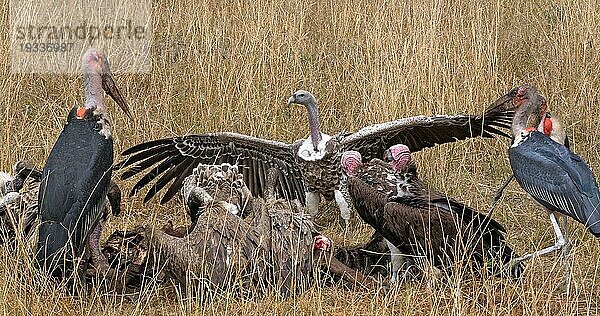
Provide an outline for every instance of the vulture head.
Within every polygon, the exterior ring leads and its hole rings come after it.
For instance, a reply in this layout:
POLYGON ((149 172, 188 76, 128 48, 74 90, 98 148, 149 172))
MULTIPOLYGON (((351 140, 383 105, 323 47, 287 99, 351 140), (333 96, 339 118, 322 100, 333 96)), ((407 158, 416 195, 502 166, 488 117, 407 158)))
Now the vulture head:
POLYGON ((313 248, 315 250, 330 251, 332 246, 332 242, 331 239, 324 235, 317 235, 314 237, 313 248))
POLYGON ((341 161, 341 165, 342 169, 346 174, 350 176, 354 174, 355 170, 360 166, 362 165, 362 157, 360 153, 356 151, 347 151, 342 154, 341 161))
POLYGON ((14 182, 14 187, 15 191, 21 190, 23 187, 25 182, 27 178, 31 178, 39 182, 42 178, 42 173, 37 169, 32 164, 27 161, 18 161, 13 167, 15 177, 14 182))
POLYGON ((297 90, 288 100, 288 104, 298 104, 306 106, 308 108, 316 106, 317 102, 315 97, 309 92, 304 90, 297 90))
POLYGON ((320 126, 318 116, 318 111, 317 102, 314 96, 310 92, 303 90, 297 90, 288 100, 288 104, 299 104, 303 105, 307 108, 308 112, 310 133, 310 138, 306 141, 311 141, 314 152, 319 152, 319 145, 323 146, 325 145, 320 143, 324 140, 322 134, 320 130, 320 126))
POLYGON ((192 222, 196 222, 198 216, 202 213, 205 208, 210 207, 213 202, 220 203, 233 214, 240 214, 249 209, 252 198, 251 192, 244 183, 243 176, 240 172, 237 165, 231 165, 227 163, 217 165, 207 165, 201 164, 193 170, 193 173, 184 180, 182 191, 183 198, 189 212, 192 222))
POLYGON ((409 148, 405 145, 401 144, 396 145, 392 146, 387 150, 385 152, 384 156, 385 160, 392 163, 392 166, 395 171, 400 171, 404 169, 412 160, 411 155, 409 148))
POLYGON ((113 79, 108 60, 104 53, 93 48, 91 48, 82 56, 82 69, 84 76, 87 101, 92 100, 92 104, 86 104, 86 108, 100 108, 104 109, 103 105, 97 104, 96 99, 94 95, 98 89, 100 84, 105 92, 114 100, 130 119, 134 118, 129 110, 128 106, 117 87, 113 79))

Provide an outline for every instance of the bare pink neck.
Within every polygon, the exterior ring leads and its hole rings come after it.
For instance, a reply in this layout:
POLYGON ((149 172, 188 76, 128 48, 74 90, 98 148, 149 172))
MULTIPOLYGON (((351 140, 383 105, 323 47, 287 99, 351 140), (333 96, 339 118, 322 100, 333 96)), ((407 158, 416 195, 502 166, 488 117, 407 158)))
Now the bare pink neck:
POLYGON ((106 112, 106 107, 104 103, 104 98, 102 84, 102 78, 99 74, 93 73, 85 73, 84 76, 85 102, 85 108, 94 110, 102 112, 106 112))

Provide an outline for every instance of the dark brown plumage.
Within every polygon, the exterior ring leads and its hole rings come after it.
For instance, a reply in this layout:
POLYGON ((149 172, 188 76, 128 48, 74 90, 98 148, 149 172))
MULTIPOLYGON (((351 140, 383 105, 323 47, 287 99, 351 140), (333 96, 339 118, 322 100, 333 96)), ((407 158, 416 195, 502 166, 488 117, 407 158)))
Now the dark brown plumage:
POLYGON ((41 172, 25 161, 18 161, 13 168, 13 178, 10 190, 1 200, 0 205, 0 225, 3 237, 2 241, 11 240, 17 236, 21 236, 28 241, 37 218, 38 207, 37 209, 39 185, 41 178, 41 172))
MULTIPOLYGON (((187 288, 187 293, 204 299, 221 291, 255 294, 273 290, 285 295, 299 293, 314 285, 321 269, 340 274, 343 279, 353 282, 359 281, 370 287, 373 281, 350 269, 331 256, 327 249, 320 248, 324 239, 327 247, 327 238, 318 235, 307 215, 297 212, 300 205, 270 196, 265 199, 253 197, 251 203, 247 202, 248 197, 245 192, 249 192, 236 168, 229 165, 199 166, 192 174, 193 179, 185 180, 187 184, 194 183, 198 186, 186 185, 183 192, 184 200, 195 199, 197 218, 190 231, 167 227, 167 232, 147 227, 143 232, 149 246, 149 261, 162 269, 167 277, 183 288, 191 283, 193 288, 187 288), (254 219, 249 223, 231 211, 244 212, 246 207, 251 205, 254 211, 254 219), (319 246, 315 246, 315 237, 319 242, 319 246)), ((273 187, 278 175, 272 172, 268 183, 273 187)))
MULTIPOLYGON (((439 268, 451 267, 458 261, 473 261, 477 269, 487 267, 492 274, 506 273, 505 268, 510 265, 514 253, 505 242, 503 234, 504 230, 502 226, 492 219, 444 195, 429 189, 418 177, 415 162, 410 162, 401 171, 394 171, 388 163, 375 159, 370 162, 358 166, 348 178, 348 190, 357 211, 363 220, 373 227, 404 254, 422 256, 430 263, 439 268)), ((520 276, 523 266, 511 267, 510 275, 516 277, 520 276)))
POLYGON ((346 247, 335 247, 333 254, 336 259, 350 268, 377 279, 387 278, 389 271, 388 267, 390 263, 390 256, 388 246, 381 233, 375 232, 369 241, 364 244, 346 247))

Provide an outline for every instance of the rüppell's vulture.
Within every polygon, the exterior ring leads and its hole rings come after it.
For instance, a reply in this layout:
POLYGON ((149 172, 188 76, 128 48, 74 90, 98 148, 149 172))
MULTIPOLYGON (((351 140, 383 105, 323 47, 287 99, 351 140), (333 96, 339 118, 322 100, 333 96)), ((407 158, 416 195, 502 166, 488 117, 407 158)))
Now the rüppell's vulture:
POLYGON ((173 197, 182 186, 184 180, 199 163, 206 164, 230 163, 239 165, 246 184, 254 196, 264 196, 267 169, 274 167, 281 171, 277 184, 277 193, 288 200, 297 199, 307 206, 313 218, 317 213, 321 195, 330 200, 334 198, 346 223, 350 220, 351 206, 340 191, 340 179, 342 175, 339 163, 343 151, 356 150, 367 160, 382 156, 385 150, 394 144, 404 143, 414 152, 436 145, 474 137, 492 137, 496 135, 508 136, 500 129, 509 127, 510 121, 506 113, 493 110, 481 115, 455 115, 415 116, 366 127, 354 133, 340 133, 331 137, 321 132, 319 123, 317 101, 311 93, 300 89, 289 98, 288 103, 300 104, 307 108, 310 133, 308 138, 299 140, 291 144, 229 132, 189 135, 154 140, 136 145, 122 152, 125 157, 117 166, 125 169, 121 175, 122 179, 128 179, 147 169, 147 173, 139 179, 130 192, 131 196, 155 180, 145 195, 144 201, 148 201, 158 192, 171 183, 161 200, 162 204, 173 197))

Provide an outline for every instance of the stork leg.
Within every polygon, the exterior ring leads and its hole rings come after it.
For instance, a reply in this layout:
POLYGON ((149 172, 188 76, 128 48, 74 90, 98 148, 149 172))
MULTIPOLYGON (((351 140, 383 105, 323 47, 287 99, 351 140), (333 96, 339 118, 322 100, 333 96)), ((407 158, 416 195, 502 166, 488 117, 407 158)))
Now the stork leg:
POLYGON ((510 183, 514 178, 514 176, 512 173, 509 178, 508 177, 500 188, 499 188, 494 197, 494 202, 496 202, 502 197, 503 193, 503 192, 510 183))
POLYGON ((569 230, 568 217, 563 215, 563 222, 564 234, 565 244, 562 250, 561 256, 565 263, 565 276, 566 292, 569 293, 571 281, 571 264, 570 260, 571 244, 569 238, 569 230))
POLYGON ((561 249, 566 243, 565 238, 564 238, 557 220, 554 213, 550 212, 550 217, 551 223, 556 235, 557 239, 556 243, 551 246, 537 251, 523 256, 516 259, 515 260, 517 263, 531 258, 540 256, 561 249))
POLYGON ((338 206, 340 210, 341 217, 342 217, 345 223, 345 233, 347 232, 351 216, 352 210, 348 202, 344 197, 344 196, 342 192, 338 190, 334 190, 334 195, 336 203, 338 206))
MULTIPOLYGON (((100 250, 100 239, 103 227, 103 220, 101 217, 90 233, 87 240, 86 246, 88 250, 91 257, 92 262, 97 271, 103 274, 108 270, 108 262, 106 258, 100 250)), ((105 198, 104 207, 104 214, 112 214, 112 208, 108 198, 105 198)))
POLYGON ((391 258, 391 270, 392 270, 390 283, 394 284, 398 282, 398 273, 404 263, 404 259, 401 253, 398 248, 386 239, 385 240, 390 250, 391 258))

